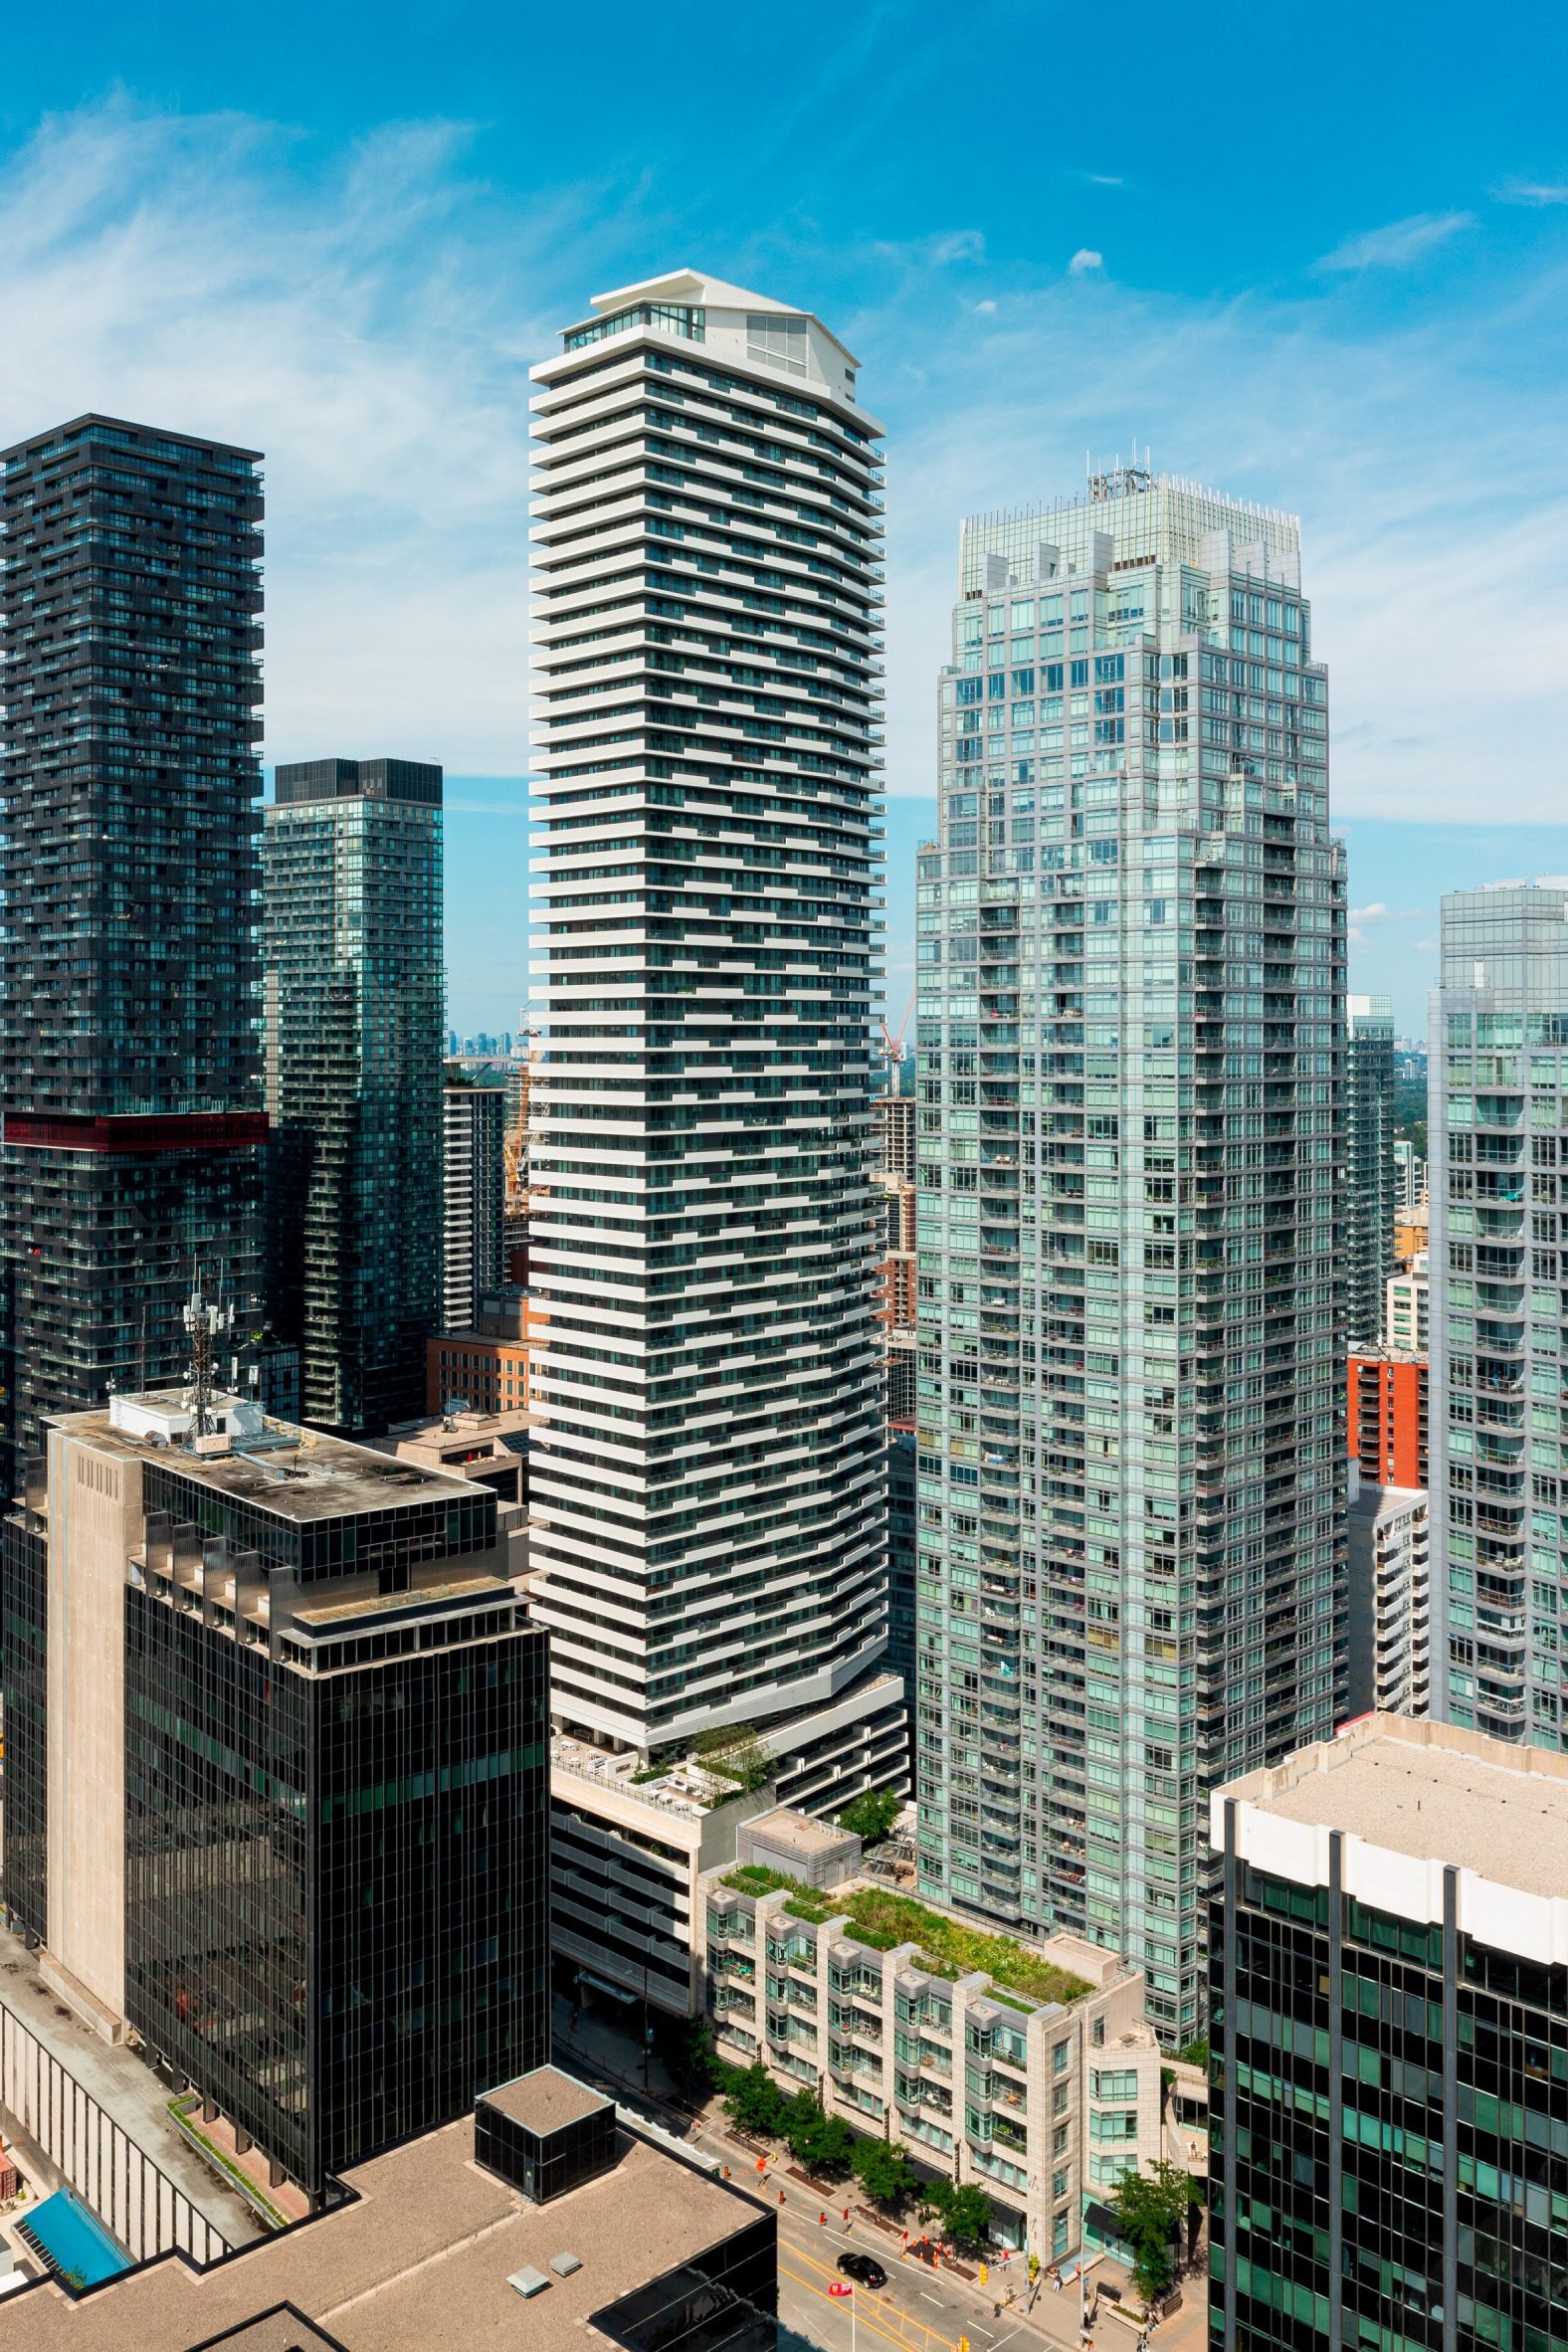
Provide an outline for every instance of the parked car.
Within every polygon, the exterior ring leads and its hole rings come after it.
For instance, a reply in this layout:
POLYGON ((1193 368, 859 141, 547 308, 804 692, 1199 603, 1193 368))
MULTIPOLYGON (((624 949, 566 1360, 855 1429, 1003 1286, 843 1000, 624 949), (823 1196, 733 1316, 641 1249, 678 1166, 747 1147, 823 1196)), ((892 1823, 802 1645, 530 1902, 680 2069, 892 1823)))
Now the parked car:
POLYGON ((838 2257, 837 2266, 838 2270, 872 2289, 880 2288, 885 2284, 887 2274, 882 2265, 869 2255, 847 2251, 838 2257))

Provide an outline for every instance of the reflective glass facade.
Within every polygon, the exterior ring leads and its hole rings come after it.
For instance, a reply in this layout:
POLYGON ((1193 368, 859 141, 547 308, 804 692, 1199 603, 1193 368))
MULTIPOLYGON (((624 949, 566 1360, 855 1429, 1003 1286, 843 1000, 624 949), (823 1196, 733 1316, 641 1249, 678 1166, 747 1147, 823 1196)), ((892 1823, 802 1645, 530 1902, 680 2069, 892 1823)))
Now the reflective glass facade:
POLYGON ((1549 882, 1454 893, 1443 899, 1441 988, 1433 997, 1429 1070, 1431 1445, 1433 1497, 1433 1713, 1501 1738, 1559 1746, 1568 1740, 1568 1258, 1560 1248, 1568 1136, 1568 887, 1549 882))
POLYGON ((440 1319, 443 1002, 441 769, 412 762, 328 760, 279 767, 263 838, 267 1088, 271 1127, 268 1196, 269 1298, 280 1333, 300 1347, 301 1413, 312 1424, 365 1435, 424 1412, 424 1343, 440 1319))
POLYGON ((127 1594, 127 2010, 135 2028, 308 2190, 376 2147, 461 2115, 484 2084, 539 2063, 547 2056, 546 1661, 544 1638, 532 1632, 312 1677, 285 1669, 149 1594, 127 1594))
POLYGON ((1327 1730, 1344 1706, 1343 1304, 1334 1256, 1343 1113, 1344 864, 1327 826, 1326 674, 1314 658, 1292 519, 1139 474, 1101 478, 1075 503, 965 525, 950 659, 939 680, 940 835, 918 859, 918 1307, 916 1695, 921 1886, 1000 1923, 1087 1934, 1147 1969, 1149 2018, 1165 2036, 1188 2039, 1203 2014, 1200 1799, 1220 1778, 1327 1730))
POLYGON ((0 603, 7 652, 0 883, 7 909, 0 973, 0 1257, 1 1468, 38 1443, 42 1415, 95 1405, 111 1375, 121 1388, 182 1375, 187 1349, 179 1314, 199 1263, 207 1292, 236 1300, 244 1317, 260 1306, 260 1148, 265 1126, 257 1030, 256 901, 262 492, 258 454, 88 416, 0 455, 0 603))
POLYGON ((5 1825, 3 1882, 5 1907, 30 1935, 42 1941, 47 1933, 47 1844, 48 1776, 46 1726, 47 1707, 48 1594, 47 1537, 23 1512, 8 1512, 0 1531, 0 1671, 3 1675, 5 1743, 5 1825))
POLYGON ((1477 2345, 1557 2352, 1568 2337, 1568 1970, 1518 1958, 1456 1929, 1451 1891, 1447 1926, 1395 1917, 1326 1886, 1302 1886, 1232 1858, 1210 1925, 1212 2088, 1210 2344, 1227 2352, 1318 2352, 1326 2345, 1408 2352, 1467 2352, 1477 2345))
POLYGON ((1344 1239, 1346 1334, 1351 1345, 1370 1345, 1387 1336, 1383 1328, 1385 1283, 1395 1272, 1394 1030, 1391 1000, 1385 996, 1349 996, 1347 1000, 1345 1067, 1346 1177, 1344 1239))
MULTIPOLYGON (((70 1423, 51 1456, 57 1530, 75 1488, 132 1479, 124 1532, 106 1531, 95 1557, 123 1616, 123 2014, 154 2058, 198 2090, 314 2199, 332 2174, 382 2146, 463 2115, 486 2085, 537 2066, 548 2056, 548 1638, 529 1624, 508 1580, 494 1495, 303 1433, 203 1464, 168 1447, 119 1442, 106 1416, 70 1423)), ((8 1799, 15 1771, 16 1835, 6 1842, 6 1899, 57 1952, 56 1911, 44 1904, 45 1495, 6 1525, 8 1799)), ((75 1655, 69 1644, 55 1665, 69 1720, 75 1655)), ((112 1877, 119 1825, 94 1822, 112 1877)))

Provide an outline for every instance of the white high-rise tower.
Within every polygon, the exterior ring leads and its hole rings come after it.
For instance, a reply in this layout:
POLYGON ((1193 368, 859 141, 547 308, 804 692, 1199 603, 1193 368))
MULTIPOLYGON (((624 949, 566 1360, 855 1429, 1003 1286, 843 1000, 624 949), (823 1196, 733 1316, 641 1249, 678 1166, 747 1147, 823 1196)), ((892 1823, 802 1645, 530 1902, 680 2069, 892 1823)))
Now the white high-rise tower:
POLYGON ((554 1718, 607 1744, 662 1751, 715 1727, 751 1723, 785 1764, 785 1790, 812 1803, 901 1774, 901 1685, 886 1673, 884 1479, 869 1184, 872 989, 878 941, 882 505, 878 424, 857 405, 855 359, 814 316, 685 270, 598 298, 556 358, 537 367, 536 762, 542 856, 535 858, 535 946, 546 951, 548 1041, 533 1109, 534 1500, 537 1615, 552 1628, 554 1718))

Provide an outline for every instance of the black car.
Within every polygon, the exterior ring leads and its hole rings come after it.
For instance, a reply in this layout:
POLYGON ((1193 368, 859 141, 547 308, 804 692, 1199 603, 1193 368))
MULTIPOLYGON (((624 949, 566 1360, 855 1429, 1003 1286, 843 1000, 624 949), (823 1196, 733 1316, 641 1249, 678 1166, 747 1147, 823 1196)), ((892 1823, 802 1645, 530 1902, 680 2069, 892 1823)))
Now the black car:
POLYGON ((870 2255, 847 2251, 838 2257, 837 2268, 843 2273, 871 2288, 880 2288, 886 2283, 886 2270, 870 2255))

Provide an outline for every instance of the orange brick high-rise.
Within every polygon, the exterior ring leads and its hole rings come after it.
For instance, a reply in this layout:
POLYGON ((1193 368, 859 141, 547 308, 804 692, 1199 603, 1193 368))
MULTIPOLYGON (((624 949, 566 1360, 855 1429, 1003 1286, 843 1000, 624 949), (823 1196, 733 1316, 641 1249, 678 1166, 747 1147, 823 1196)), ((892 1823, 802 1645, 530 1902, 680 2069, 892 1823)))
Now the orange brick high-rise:
POLYGON ((1349 1455, 1358 1462, 1363 1481, 1374 1485, 1425 1489, 1428 1485, 1428 1359, 1409 1350, 1379 1345, 1352 1352, 1348 1360, 1347 1430, 1349 1455))

